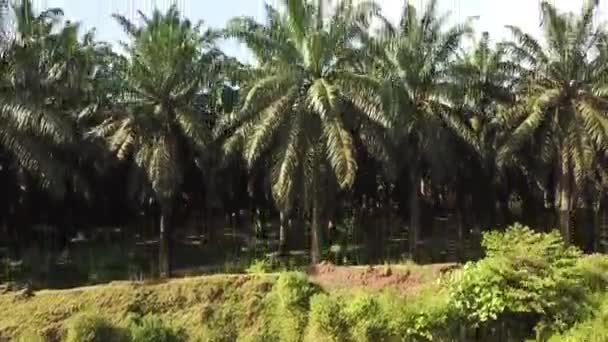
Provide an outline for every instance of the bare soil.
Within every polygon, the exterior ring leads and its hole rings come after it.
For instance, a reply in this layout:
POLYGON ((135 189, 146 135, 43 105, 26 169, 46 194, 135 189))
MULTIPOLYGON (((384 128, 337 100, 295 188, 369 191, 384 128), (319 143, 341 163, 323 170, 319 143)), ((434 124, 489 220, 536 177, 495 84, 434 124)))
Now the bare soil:
POLYGON ((308 274, 312 282, 316 283, 327 290, 361 288, 376 290, 380 290, 388 288, 395 289, 405 294, 411 294, 416 292, 425 285, 427 285, 437 279, 443 274, 459 267, 459 265, 451 263, 426 265, 422 266, 412 265, 338 266, 332 264, 328 262, 324 262, 308 268, 308 274))

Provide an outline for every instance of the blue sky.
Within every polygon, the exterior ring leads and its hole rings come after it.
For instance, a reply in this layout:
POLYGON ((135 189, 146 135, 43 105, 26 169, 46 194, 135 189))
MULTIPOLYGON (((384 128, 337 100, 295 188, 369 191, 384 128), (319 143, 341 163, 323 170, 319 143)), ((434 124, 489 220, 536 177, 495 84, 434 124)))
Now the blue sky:
MULTIPOLYGON (((137 9, 148 13, 156 6, 162 9, 167 8, 172 3, 177 3, 183 13, 191 19, 196 20, 203 19, 209 26, 220 27, 231 17, 245 15, 263 19, 263 0, 32 0, 37 7, 59 7, 63 8, 68 19, 82 22, 85 28, 97 27, 98 38, 112 43, 124 38, 120 28, 109 16, 113 13, 121 13, 134 19, 137 9)), ((505 24, 514 24, 536 35, 539 34, 539 21, 538 0, 439 0, 440 8, 444 11, 451 11, 453 20, 463 20, 469 16, 480 16, 476 23, 478 31, 489 31, 492 37, 496 39, 508 38, 508 33, 503 29, 505 24)), ((403 5, 403 0, 380 0, 383 10, 388 17, 396 20, 403 5)), ((562 10, 577 11, 585 0, 552 0, 554 4, 562 10)), ((247 56, 245 49, 235 42, 226 42, 221 45, 226 52, 243 58, 247 56)), ((608 3, 602 1, 601 12, 608 10, 608 3)), ((426 0, 409 0, 416 5, 424 4, 426 0)), ((272 3, 280 0, 267 0, 272 3)))

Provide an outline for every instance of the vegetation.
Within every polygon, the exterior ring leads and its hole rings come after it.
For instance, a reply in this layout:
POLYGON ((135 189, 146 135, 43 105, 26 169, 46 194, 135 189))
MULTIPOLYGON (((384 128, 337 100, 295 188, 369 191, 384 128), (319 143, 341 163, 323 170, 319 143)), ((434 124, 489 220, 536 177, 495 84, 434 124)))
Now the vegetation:
POLYGON ((514 226, 504 232, 485 233, 484 241, 487 257, 427 282, 416 294, 405 295, 390 287, 377 291, 363 289, 346 289, 330 292, 311 282, 303 272, 289 272, 261 275, 216 275, 158 283, 118 283, 71 290, 49 290, 37 292, 32 298, 24 299, 17 294, 0 295, 0 337, 11 339, 16 336, 32 336, 30 331, 40 331, 42 341, 95 341, 253 341, 374 341, 395 339, 409 341, 482 341, 502 339, 518 342, 532 337, 540 341, 562 341, 603 340, 606 299, 605 293, 608 283, 604 272, 608 265, 608 258, 599 255, 585 256, 573 247, 566 246, 555 233, 543 234, 532 232, 528 227, 514 226))
POLYGON ((290 254, 290 240, 310 242, 294 246, 308 248, 314 264, 333 254, 347 261, 350 247, 364 245, 369 263, 383 261, 379 246, 401 240, 390 259, 412 258, 420 261, 467 260, 474 257, 481 227, 504 226, 517 220, 541 228, 559 226, 565 239, 589 251, 604 249, 604 183, 605 122, 606 31, 593 20, 598 7, 589 1, 578 15, 561 13, 549 3, 542 3, 544 33, 541 41, 513 26, 511 41, 495 42, 485 32, 479 38, 468 21, 448 28, 435 0, 422 10, 407 3, 397 24, 384 19, 376 3, 344 1, 333 7, 322 1, 285 0, 284 9, 267 6, 265 24, 246 17, 233 18, 220 32, 189 21, 174 6, 165 13, 156 10, 134 22, 121 15, 113 16, 129 36, 121 54, 95 39, 92 32, 81 34, 78 24, 62 21, 59 8, 35 14, 28 0, 15 7, 17 35, 6 39, 2 62, 0 180, 3 185, 2 223, 7 265, 22 259, 36 240, 54 241, 42 250, 53 255, 73 249, 70 240, 98 241, 99 226, 119 226, 123 243, 150 243, 156 230, 159 264, 154 273, 169 277, 180 259, 171 246, 180 251, 186 243, 208 244, 225 239, 228 225, 232 236, 249 235, 255 244, 244 247, 257 257, 262 253, 290 254), (255 65, 244 65, 220 52, 215 42, 222 37, 236 38, 247 46, 256 59, 255 65), (431 228, 447 217, 445 237, 438 239, 431 228), (461 48, 468 39, 474 42, 468 51, 461 48))
POLYGON ((0 292, 0 328, 0 340, 45 341, 435 341, 606 340, 608 258, 596 253, 608 249, 608 163, 608 30, 597 21, 598 1, 585 1, 579 13, 561 13, 548 2, 541 2, 543 34, 539 38, 510 25, 512 39, 500 42, 472 29, 472 19, 450 26, 434 0, 421 9, 407 1, 397 22, 390 22, 374 1, 283 0, 280 7, 266 6, 266 21, 241 16, 216 29, 189 21, 176 7, 128 18, 119 14, 112 16, 128 35, 120 49, 96 39, 93 31, 82 32, 79 24, 63 20, 61 8, 35 12, 29 0, 10 7, 15 19, 14 35, 1 37, 0 77, 0 292), (377 292, 370 283, 355 290, 350 282, 330 289, 317 279, 335 264, 356 265, 365 277, 378 270, 368 265, 383 264, 382 278, 401 268, 400 282, 418 281, 410 292, 389 282, 377 292), (235 39, 246 45, 256 62, 246 65, 218 49, 219 39, 235 39), (438 277, 434 263, 463 262, 463 268, 438 277), (171 280, 165 278, 221 271, 234 274, 171 280), (128 279, 133 281, 68 290, 36 290, 81 286, 128 279))

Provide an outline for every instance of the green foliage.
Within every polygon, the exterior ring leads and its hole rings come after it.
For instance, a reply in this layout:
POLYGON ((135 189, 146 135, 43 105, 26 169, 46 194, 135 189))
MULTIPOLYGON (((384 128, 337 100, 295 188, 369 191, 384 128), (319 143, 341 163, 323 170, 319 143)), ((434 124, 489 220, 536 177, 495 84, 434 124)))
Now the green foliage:
POLYGON ((271 261, 267 259, 255 259, 251 264, 246 270, 247 273, 255 274, 264 273, 268 273, 272 272, 274 267, 273 266, 272 261, 271 261))
POLYGON ((419 341, 434 340, 440 339, 444 337, 455 336, 454 332, 458 326, 457 316, 455 310, 451 307, 448 296, 445 291, 433 287, 418 294, 412 298, 404 298, 393 292, 388 292, 380 296, 378 300, 388 321, 388 330, 392 336, 399 336, 409 340, 419 341))
POLYGON ((364 146, 373 154, 383 149, 384 136, 383 128, 391 124, 379 107, 378 100, 365 84, 366 77, 350 67, 360 59, 352 43, 364 35, 370 18, 379 11, 374 3, 345 0, 326 21, 323 15, 324 2, 289 1, 287 12, 267 5, 267 24, 260 24, 252 18, 235 18, 228 23, 226 31, 228 35, 245 43, 258 59, 261 65, 251 76, 243 89, 244 99, 235 118, 226 124, 233 132, 224 143, 224 150, 229 153, 239 152, 250 169, 257 165, 259 159, 264 158, 271 177, 273 198, 280 209, 290 209, 297 199, 309 205, 312 200, 312 193, 319 190, 319 186, 313 184, 315 179, 325 175, 331 177, 340 188, 347 189, 354 184, 357 168, 354 133, 365 142, 364 146))
POLYGON ((608 322, 608 297, 604 294, 599 308, 597 309, 596 314, 576 324, 570 329, 564 333, 552 336, 549 340, 549 342, 579 342, 577 341, 599 342, 608 341, 608 325, 605 323, 608 322))
POLYGON ((354 296, 347 301, 342 311, 348 325, 352 342, 363 342, 386 341, 391 334, 388 323, 389 319, 384 309, 376 296, 365 293, 361 293, 354 296))
POLYGON ((367 293, 330 295, 324 294, 315 295, 311 300, 306 340, 311 341, 341 341, 364 342, 401 340, 408 341, 428 341, 444 339, 448 340, 458 333, 458 321, 454 310, 450 307, 447 295, 442 291, 438 292, 436 288, 432 291, 426 291, 412 298, 406 298, 395 292, 389 291, 377 294, 367 293))
POLYGON ((66 342, 129 342, 128 335, 123 330, 116 327, 106 319, 100 316, 92 314, 82 314, 72 319, 72 320, 68 326, 67 333, 66 342))
POLYGON ((131 342, 185 342, 187 341, 185 333, 180 329, 176 329, 166 324, 160 317, 153 315, 146 315, 145 317, 134 317, 130 323, 131 342))
POLYGON ((42 336, 36 332, 31 331, 27 331, 22 333, 21 333, 17 339, 16 342, 46 342, 46 339, 42 336))
POLYGON ((344 310, 342 298, 335 296, 330 296, 326 294, 317 294, 311 298, 309 318, 309 330, 306 337, 306 341, 334 342, 345 341, 349 340, 348 320, 344 310))
POLYGON ((574 322, 578 317, 585 304, 581 275, 576 266, 581 253, 575 247, 566 247, 559 235, 555 232, 547 234, 537 233, 522 225, 514 225, 504 232, 492 232, 485 235, 483 241, 487 256, 483 260, 465 265, 464 269, 455 275, 450 285, 451 303, 465 320, 475 326, 489 324, 497 321, 524 320, 540 322, 540 326, 549 326, 560 329, 574 322))
POLYGON ((302 310, 307 310, 311 296, 318 292, 318 288, 309 282, 306 274, 299 272, 287 272, 280 275, 274 287, 273 291, 278 296, 279 302, 279 307, 289 310, 295 309, 302 310))
POLYGON ((275 284, 271 296, 272 303, 268 310, 273 310, 268 316, 272 321, 271 333, 278 338, 279 341, 298 341, 302 339, 307 324, 310 301, 311 297, 320 291, 318 288, 309 282, 307 277, 304 273, 296 272, 286 272, 281 274, 275 284))
POLYGON ((592 291, 597 292, 605 291, 608 287, 608 256, 597 254, 580 258, 577 263, 577 268, 582 277, 584 286, 592 291))

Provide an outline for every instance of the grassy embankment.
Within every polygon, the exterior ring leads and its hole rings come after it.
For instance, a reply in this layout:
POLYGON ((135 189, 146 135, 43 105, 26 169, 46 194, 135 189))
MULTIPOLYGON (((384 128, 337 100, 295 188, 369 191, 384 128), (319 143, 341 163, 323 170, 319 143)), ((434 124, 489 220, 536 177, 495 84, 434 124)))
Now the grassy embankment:
POLYGON ((370 268, 337 268, 331 265, 322 265, 309 275, 291 272, 241 275, 219 275, 176 279, 160 283, 143 283, 121 282, 69 290, 43 290, 26 297, 18 293, 0 295, 0 341, 59 341, 88 342, 122 341, 116 337, 89 339, 84 338, 97 329, 106 333, 115 328, 131 342, 234 341, 448 341, 523 341, 530 338, 539 341, 608 341, 608 329, 605 323, 608 318, 608 256, 584 256, 576 249, 564 245, 558 234, 539 234, 519 226, 505 232, 487 234, 484 238, 485 258, 455 271, 442 274, 444 267, 411 265, 370 268), (165 325, 179 337, 152 340, 148 336, 161 336, 159 325, 165 325))

